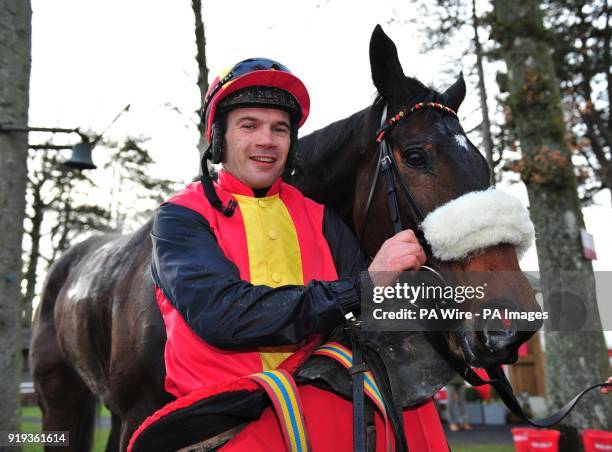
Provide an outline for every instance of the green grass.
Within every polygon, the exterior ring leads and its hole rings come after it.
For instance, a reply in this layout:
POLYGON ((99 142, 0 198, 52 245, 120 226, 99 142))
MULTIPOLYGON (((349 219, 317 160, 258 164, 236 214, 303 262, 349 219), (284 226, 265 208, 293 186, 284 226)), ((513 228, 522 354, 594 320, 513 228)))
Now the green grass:
MULTIPOLYGON (((105 450, 106 445, 111 428, 105 427, 103 428, 96 428, 94 435, 94 445, 92 450, 95 452, 101 452, 105 450)), ((41 424, 29 422, 22 422, 21 427, 21 433, 41 433, 41 424)), ((21 411, 23 417, 41 417, 41 411, 36 405, 35 407, 30 406, 26 407, 22 407, 21 411)), ((43 447, 36 445, 24 445, 23 452, 43 452, 43 447)), ((110 412, 103 406, 100 412, 100 416, 110 418, 110 412)))
MULTIPOLYGON (((30 423, 21 423, 21 433, 40 433, 41 429, 40 424, 30 423)), ((43 452, 43 446, 25 444, 23 447, 23 452, 43 452)))
MULTIPOLYGON (((41 417, 41 412, 39 406, 21 406, 21 413, 22 417, 41 417)), ((100 410, 100 417, 106 417, 110 418, 111 415, 108 409, 103 405, 100 410)))
MULTIPOLYGON (((104 452, 110 431, 111 430, 108 428, 95 429, 94 438, 93 452, 104 452)), ((30 423, 21 423, 21 433, 41 433, 41 428, 40 424, 30 423)), ((43 446, 29 444, 23 446, 23 452, 44 452, 43 446)))
POLYGON ((37 406, 22 406, 21 409, 21 413, 22 417, 41 417, 41 412, 39 407, 37 406))
POLYGON ((110 428, 103 428, 99 429, 96 429, 94 436, 94 443, 93 452, 103 452, 106 446, 110 432, 110 428))

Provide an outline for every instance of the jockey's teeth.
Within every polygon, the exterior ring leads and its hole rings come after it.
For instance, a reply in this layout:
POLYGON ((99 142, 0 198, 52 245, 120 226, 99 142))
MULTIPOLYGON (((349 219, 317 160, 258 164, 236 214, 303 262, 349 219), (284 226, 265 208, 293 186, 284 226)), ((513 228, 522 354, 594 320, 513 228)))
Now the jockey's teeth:
POLYGON ((271 157, 251 157, 251 159, 258 161, 270 163, 272 163, 277 159, 275 159, 271 157))

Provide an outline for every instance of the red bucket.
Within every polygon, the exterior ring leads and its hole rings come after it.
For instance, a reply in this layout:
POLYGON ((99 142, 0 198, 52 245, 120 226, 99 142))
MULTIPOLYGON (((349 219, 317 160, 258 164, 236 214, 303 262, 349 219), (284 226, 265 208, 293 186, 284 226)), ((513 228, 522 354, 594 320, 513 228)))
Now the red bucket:
POLYGON ((558 445, 560 436, 560 432, 556 430, 547 430, 541 429, 528 432, 527 436, 528 450, 530 452, 558 452, 558 445))
POLYGON ((528 442, 527 441, 528 437, 528 433, 532 431, 538 431, 532 428, 512 428, 511 430, 515 447, 516 452, 529 452, 528 442))
POLYGON ((600 430, 587 429, 582 432, 582 436, 585 452, 593 452, 612 451, 612 432, 600 430))

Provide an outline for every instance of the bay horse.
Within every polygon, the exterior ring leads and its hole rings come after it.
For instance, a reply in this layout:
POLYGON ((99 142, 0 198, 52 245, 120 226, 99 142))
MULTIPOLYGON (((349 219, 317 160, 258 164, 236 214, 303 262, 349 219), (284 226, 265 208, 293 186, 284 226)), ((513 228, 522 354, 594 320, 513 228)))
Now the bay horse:
MULTIPOLYGON (((125 450, 132 434, 145 418, 173 399, 164 389, 164 360, 165 328, 157 305, 150 273, 152 220, 130 235, 109 235, 91 238, 70 248, 49 270, 34 323, 30 357, 35 389, 43 415, 43 431, 67 430, 70 434, 70 447, 61 450, 89 451, 92 442, 96 400, 100 400, 112 412, 112 425, 107 450, 125 450)), ((365 251, 372 255, 392 232, 383 189, 375 190, 367 222, 365 208, 376 169, 375 135, 380 126, 383 107, 391 114, 418 102, 436 102, 457 110, 466 93, 462 77, 442 94, 404 75, 393 43, 378 25, 371 36, 370 55, 373 81, 380 95, 374 104, 344 120, 332 124, 299 140, 296 170, 285 177, 307 195, 336 209, 356 231, 365 223, 360 239, 365 251)), ((457 118, 432 109, 425 109, 404 119, 390 134, 391 147, 402 176, 410 185, 416 201, 425 214, 467 193, 488 188, 489 170, 484 159, 466 137, 457 118)), ((397 384, 404 393, 402 403, 407 406, 429 398, 449 380, 453 372, 446 359, 437 353, 422 334, 392 333, 378 336, 381 341, 393 344, 399 354, 397 384)), ((443 336, 453 357, 474 367, 516 361, 518 347, 533 333, 514 331, 474 331, 467 322, 463 328, 443 336)), ((495 243, 475 255, 450 261, 434 261, 437 268, 464 271, 519 270, 517 255, 512 244, 495 243)), ((526 311, 537 309, 531 288, 519 271, 492 286, 482 304, 509 297, 526 311)), ((405 226, 415 229, 419 226, 405 200, 399 199, 399 208, 405 226)))

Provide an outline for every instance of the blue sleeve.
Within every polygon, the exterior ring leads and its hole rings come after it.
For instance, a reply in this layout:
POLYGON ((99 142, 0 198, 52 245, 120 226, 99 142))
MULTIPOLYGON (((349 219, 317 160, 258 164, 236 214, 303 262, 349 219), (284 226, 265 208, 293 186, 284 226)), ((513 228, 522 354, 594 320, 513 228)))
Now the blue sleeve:
POLYGON ((155 283, 174 307, 178 310, 192 330, 205 341, 218 348, 235 349, 296 344, 316 333, 326 334, 345 321, 344 313, 357 309, 359 305, 359 290, 353 278, 345 278, 332 282, 312 281, 306 286, 284 286, 276 288, 261 285, 255 286, 239 278, 239 269, 223 253, 205 218, 193 210, 177 205, 167 203, 161 206, 156 213, 152 233, 153 256, 152 275, 155 283))

